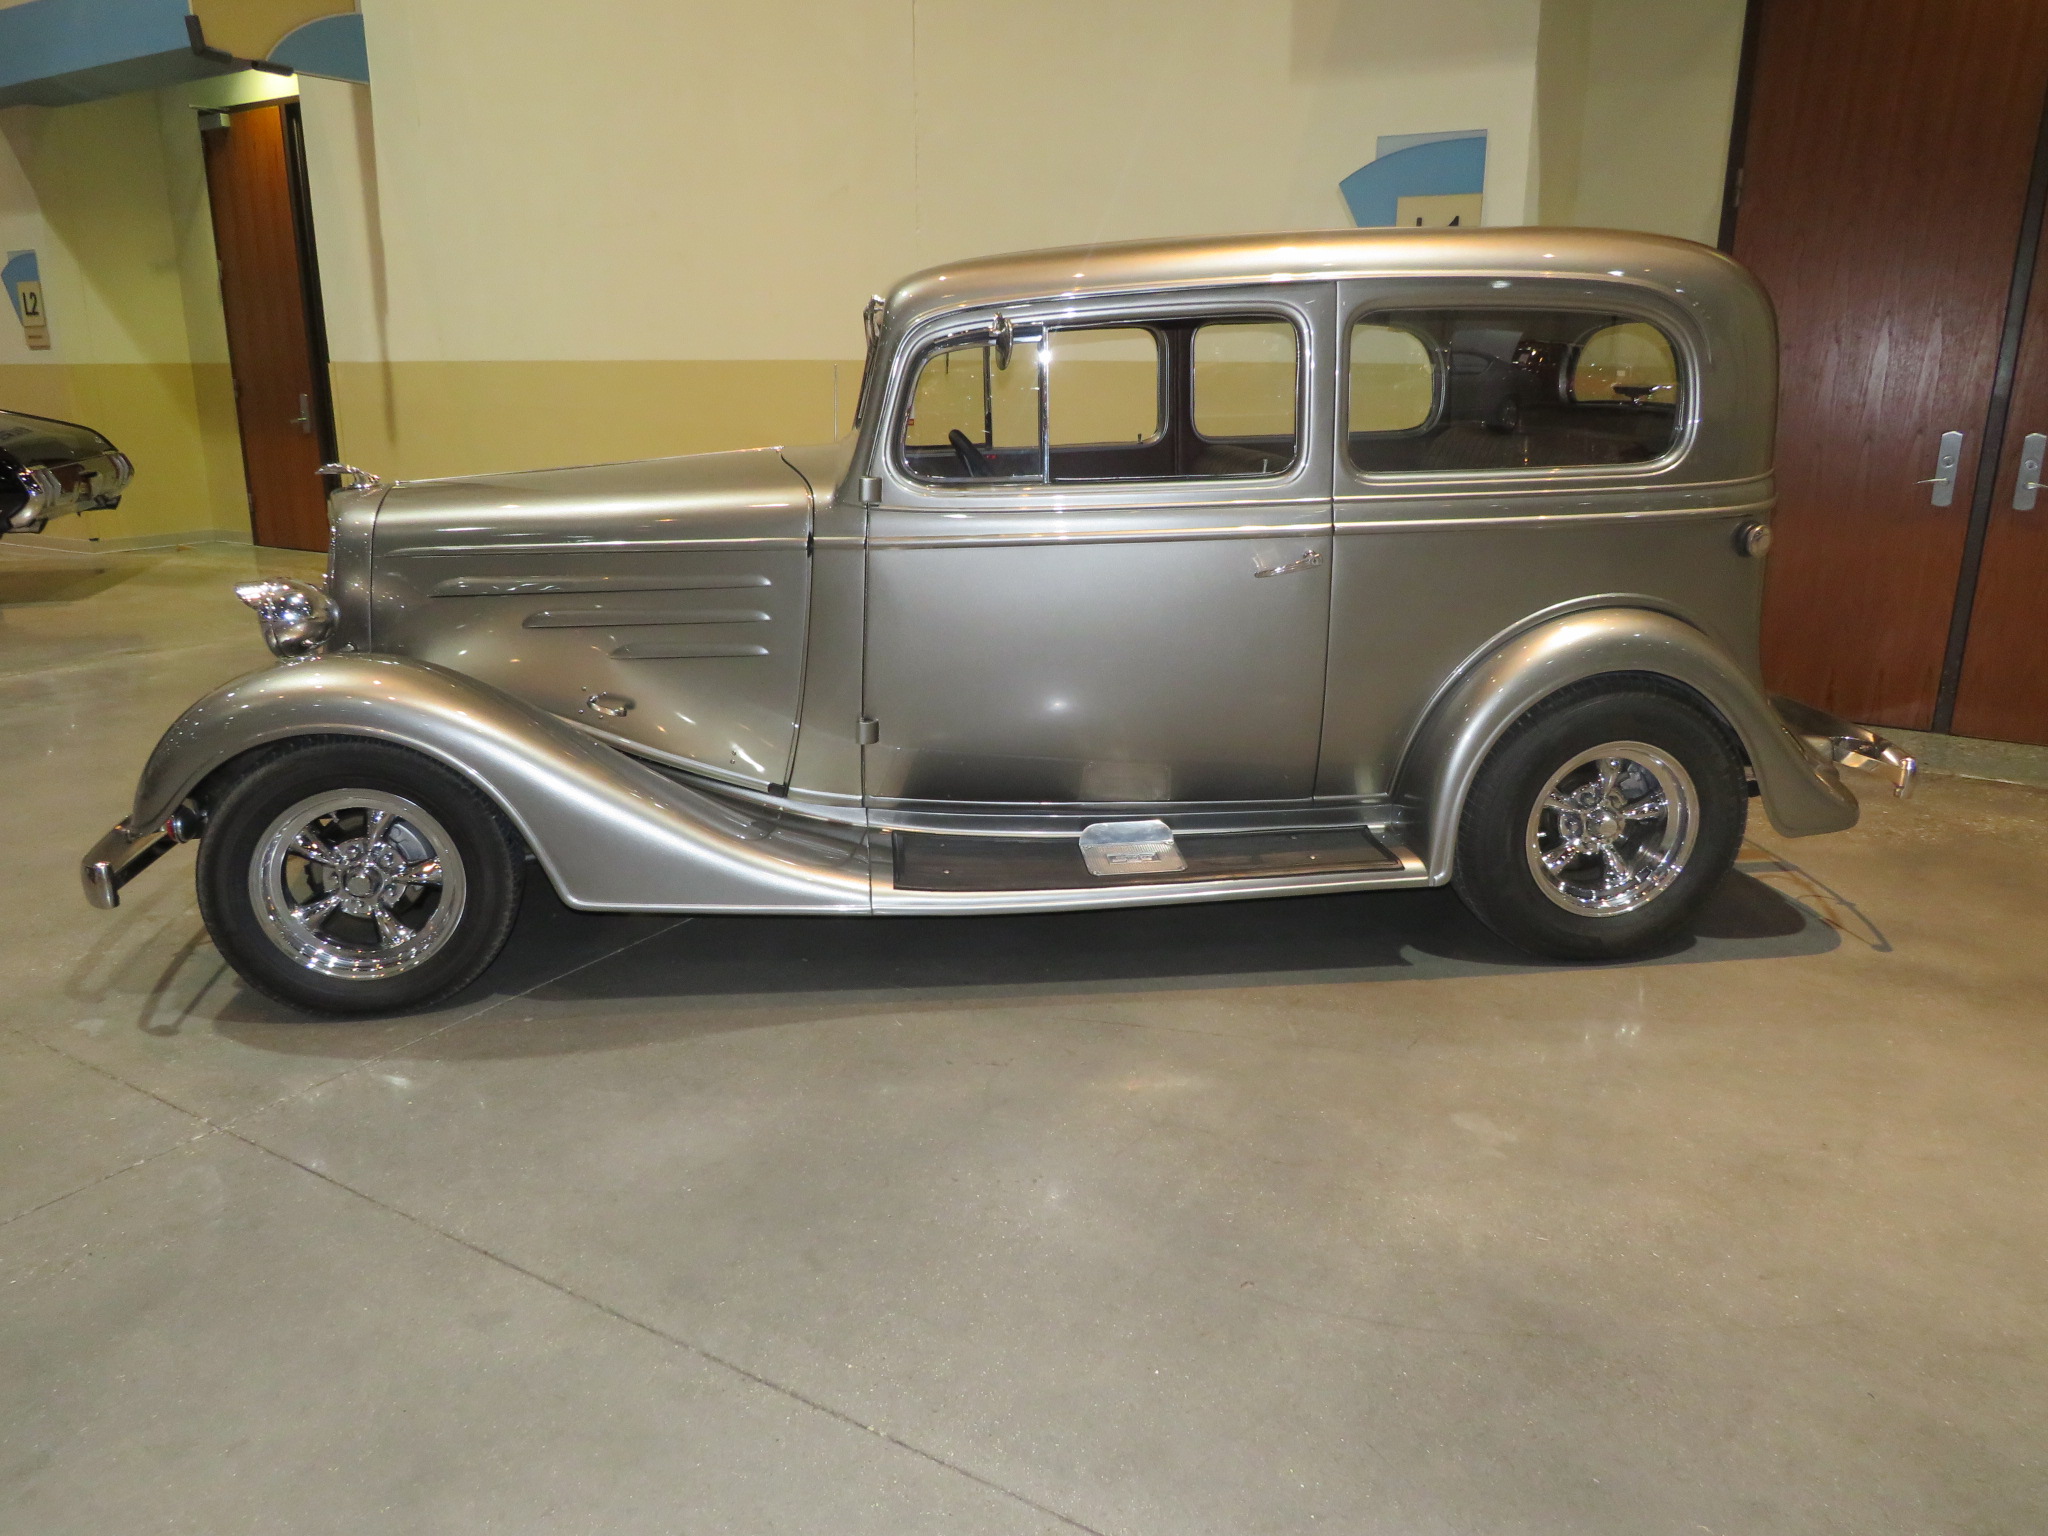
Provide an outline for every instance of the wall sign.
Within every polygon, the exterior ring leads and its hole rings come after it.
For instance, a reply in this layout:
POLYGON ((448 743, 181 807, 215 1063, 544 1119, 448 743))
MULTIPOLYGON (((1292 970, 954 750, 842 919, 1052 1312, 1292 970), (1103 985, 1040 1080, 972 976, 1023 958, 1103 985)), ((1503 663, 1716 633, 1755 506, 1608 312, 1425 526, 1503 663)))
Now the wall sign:
POLYGON ((4 285, 11 304, 23 328, 27 346, 33 350, 49 350, 51 345, 36 254, 33 250, 8 251, 4 266, 0 266, 0 285, 4 285))
POLYGON ((1357 227, 1471 227, 1482 221, 1487 135, 1483 129, 1379 137, 1376 158, 1338 183, 1357 227))

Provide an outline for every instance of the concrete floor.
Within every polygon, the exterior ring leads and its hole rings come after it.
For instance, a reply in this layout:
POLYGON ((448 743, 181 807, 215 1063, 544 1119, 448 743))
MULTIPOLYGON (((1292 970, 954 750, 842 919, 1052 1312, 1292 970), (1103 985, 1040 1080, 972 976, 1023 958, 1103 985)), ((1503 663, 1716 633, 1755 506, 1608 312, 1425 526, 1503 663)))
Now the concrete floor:
POLYGON ((1856 833, 1794 844, 1760 832, 1695 942, 1651 962, 1601 970, 1533 966, 1500 949, 1443 893, 1402 893, 1025 920, 656 919, 572 914, 540 895, 486 984, 432 1016, 347 1024, 296 1021, 238 986, 204 939, 181 850, 100 915, 78 897, 76 858, 119 815, 154 736, 202 688, 265 659, 228 580, 309 560, 218 551, 98 560, 0 553, 0 829, 11 865, 0 922, 0 1531, 30 1533, 1024 1533, 1558 1533, 2037 1533, 2048 1528, 2048 790, 1936 777, 1905 807, 1870 792, 1856 833))

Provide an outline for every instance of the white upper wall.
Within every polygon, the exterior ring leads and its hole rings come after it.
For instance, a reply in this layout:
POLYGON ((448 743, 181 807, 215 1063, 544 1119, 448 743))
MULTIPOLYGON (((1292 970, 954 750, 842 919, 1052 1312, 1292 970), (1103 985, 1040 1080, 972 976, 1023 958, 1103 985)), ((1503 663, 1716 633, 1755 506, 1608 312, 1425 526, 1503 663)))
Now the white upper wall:
POLYGON ((322 241, 323 278, 346 315, 333 340, 337 360, 757 359, 857 357, 861 303, 903 273, 953 257, 1068 242, 1345 225, 1337 180, 1372 158, 1379 135, 1473 128, 1489 130, 1488 221, 1522 223, 1527 210, 1539 0, 751 0, 612 0, 568 13, 543 0, 367 0, 382 272, 322 241))
POLYGON ((1729 141, 1747 0, 1544 0, 1541 62, 1542 218, 1555 222, 1658 232, 1711 243, 1718 239, 1729 141))

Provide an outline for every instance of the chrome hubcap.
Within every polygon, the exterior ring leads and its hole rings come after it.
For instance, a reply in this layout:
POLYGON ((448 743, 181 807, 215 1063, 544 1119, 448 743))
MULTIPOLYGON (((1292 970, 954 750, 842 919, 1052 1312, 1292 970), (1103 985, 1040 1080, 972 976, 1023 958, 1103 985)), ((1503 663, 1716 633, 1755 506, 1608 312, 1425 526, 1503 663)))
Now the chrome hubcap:
POLYGON ((466 893, 463 865, 445 828, 413 801, 379 791, 345 790, 310 797, 280 815, 260 838, 250 872, 250 898, 260 924, 273 943, 302 967, 325 974, 360 979, 386 978, 415 968, 444 946, 460 921, 466 893))
POLYGON ((1556 904, 1579 915, 1608 916, 1636 910, 1665 892, 1682 873, 1698 833, 1697 795, 1692 781, 1678 762, 1660 749, 1640 742, 1610 742, 1574 757, 1556 773, 1532 809, 1526 827, 1527 860, 1540 890, 1556 904))

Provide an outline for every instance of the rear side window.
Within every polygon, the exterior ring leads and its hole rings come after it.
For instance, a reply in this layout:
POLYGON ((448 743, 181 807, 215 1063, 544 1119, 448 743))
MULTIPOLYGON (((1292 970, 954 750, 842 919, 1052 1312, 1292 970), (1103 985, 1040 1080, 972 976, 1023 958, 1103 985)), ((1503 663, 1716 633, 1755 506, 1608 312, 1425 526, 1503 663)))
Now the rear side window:
POLYGON ((1007 350, 982 338, 934 347, 919 362, 902 436, 903 464, 913 477, 931 483, 999 482, 1080 484, 1260 477, 1286 473, 1298 461, 1302 347, 1295 324, 1269 316, 1205 315, 1118 324, 1056 326, 1040 331, 1012 330, 1007 350))
POLYGON ((1365 473, 1472 472, 1638 464, 1659 459, 1676 445, 1684 418, 1683 380, 1676 349, 1658 327, 1628 317, 1582 311, 1473 308, 1384 312, 1362 316, 1349 334, 1347 452, 1354 467, 1365 473))

